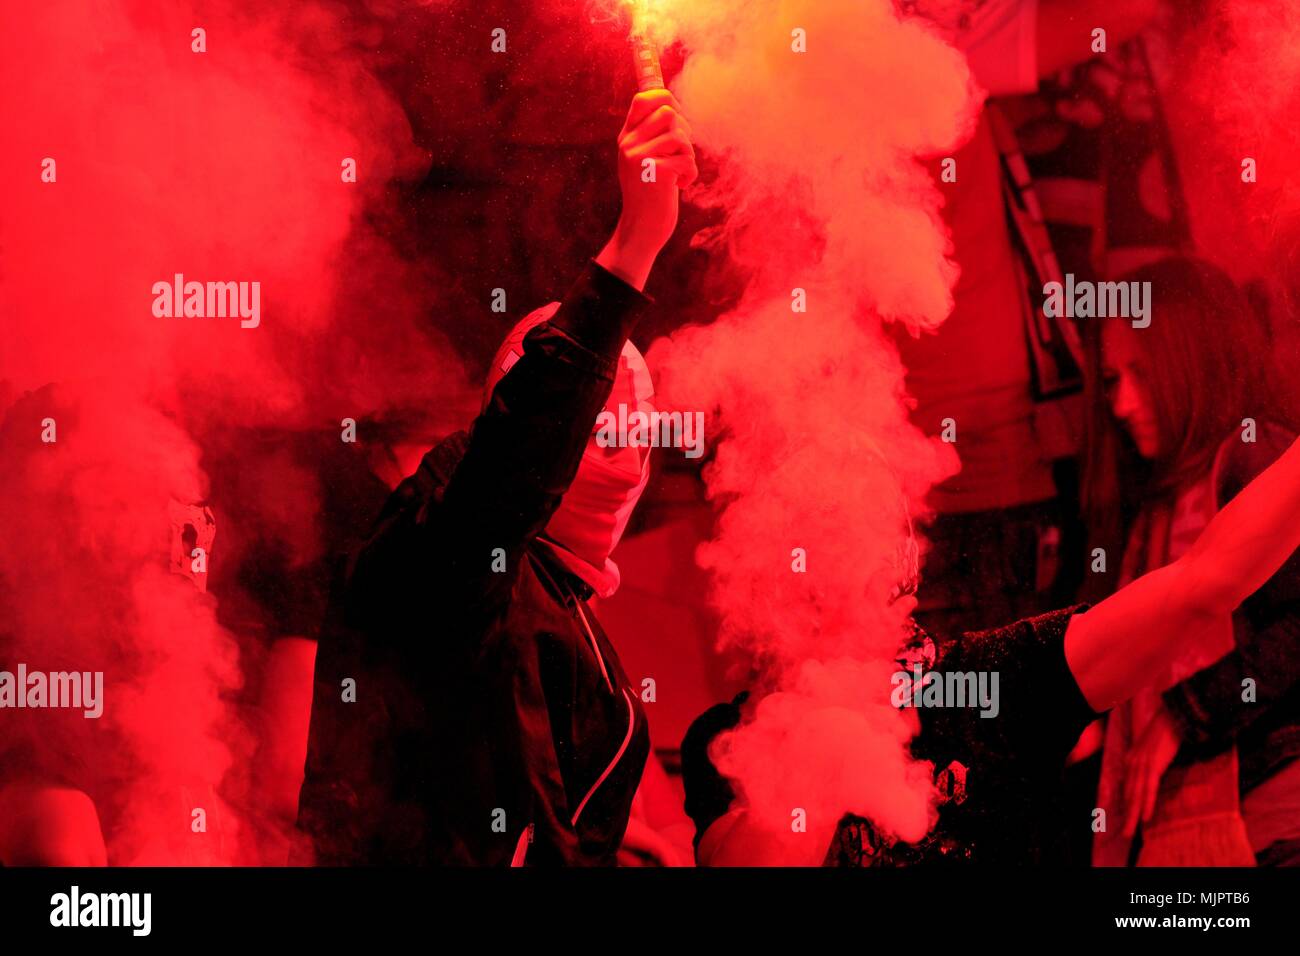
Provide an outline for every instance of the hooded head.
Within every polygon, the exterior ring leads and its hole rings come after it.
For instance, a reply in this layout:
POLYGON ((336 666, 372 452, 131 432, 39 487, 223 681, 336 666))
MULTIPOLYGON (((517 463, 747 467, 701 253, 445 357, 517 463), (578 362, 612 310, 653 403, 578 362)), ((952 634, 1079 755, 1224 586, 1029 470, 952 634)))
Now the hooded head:
MULTIPOLYGON (((629 446, 621 434, 616 445, 604 448, 597 440, 597 422, 593 420, 586 448, 574 479, 540 538, 574 574, 590 585, 600 597, 610 597, 616 590, 620 581, 618 568, 610 558, 649 479, 649 448, 629 446)), ((653 413, 653 389, 649 370, 642 355, 629 340, 622 349, 613 388, 600 415, 609 412, 615 422, 623 421, 635 411, 653 413), (626 408, 625 415, 619 416, 620 404, 626 408)), ((523 341, 530 330, 553 316, 559 305, 554 303, 529 315, 514 328, 497 352, 490 367, 483 400, 485 407, 497 384, 524 353, 523 341)))

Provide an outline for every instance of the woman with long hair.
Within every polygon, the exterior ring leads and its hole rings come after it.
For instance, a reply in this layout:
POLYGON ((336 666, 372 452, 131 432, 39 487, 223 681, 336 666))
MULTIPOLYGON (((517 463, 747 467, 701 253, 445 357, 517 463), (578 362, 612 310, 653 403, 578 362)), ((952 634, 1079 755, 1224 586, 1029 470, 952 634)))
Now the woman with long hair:
MULTIPOLYGON (((1154 305, 1150 326, 1139 329, 1122 320, 1103 320, 1086 326, 1088 422, 1082 492, 1094 569, 1093 584, 1110 591, 1176 561, 1187 552, 1217 512, 1289 446, 1295 431, 1278 417, 1267 390, 1268 337, 1259 319, 1230 279, 1210 264, 1177 256, 1148 265, 1125 277, 1126 281, 1149 282, 1154 305)), ((1202 636, 1183 639, 1176 653, 1107 718, 1097 807, 1106 810, 1111 825, 1093 836, 1093 865, 1236 865, 1300 862, 1300 700, 1300 563, 1293 557, 1235 611, 1202 636)))
POLYGON ((1113 319, 1090 331, 1094 405, 1104 410, 1091 437, 1088 500, 1099 536, 1130 534, 1124 555, 1122 571, 1107 569, 1113 594, 993 630, 958 634, 937 645, 920 633, 900 651, 899 665, 932 673, 999 673, 999 719, 984 720, 974 708, 919 708, 912 754, 934 768, 937 820, 921 842, 907 845, 848 807, 828 848, 758 818, 712 763, 711 743, 744 720, 753 700, 717 705, 696 721, 682 746, 686 807, 697 826, 697 858, 702 865, 902 865, 953 862, 1027 863, 1041 856, 1043 832, 1032 810, 1056 793, 1067 752, 1090 722, 1110 711, 1107 789, 1089 822, 1098 830, 1098 859, 1127 861, 1141 819, 1144 863, 1254 863, 1295 859, 1300 735, 1293 723, 1300 656, 1300 582, 1295 555, 1300 539, 1300 447, 1282 428, 1245 413, 1273 406, 1264 400, 1255 368, 1266 360, 1266 343, 1230 280, 1198 262, 1164 262, 1129 278, 1153 283, 1155 310, 1151 325, 1139 330, 1113 319))

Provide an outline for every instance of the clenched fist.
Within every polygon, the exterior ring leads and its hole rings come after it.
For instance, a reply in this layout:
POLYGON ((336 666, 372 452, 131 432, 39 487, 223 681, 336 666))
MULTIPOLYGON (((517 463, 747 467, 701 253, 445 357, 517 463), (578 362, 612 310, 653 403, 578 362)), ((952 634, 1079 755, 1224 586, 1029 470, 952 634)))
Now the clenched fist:
POLYGON ((696 180, 697 171, 689 126, 675 97, 667 90, 657 89, 636 94, 618 140, 618 174, 622 198, 622 212, 615 233, 597 259, 597 263, 639 290, 643 288, 656 257, 675 229, 678 218, 679 190, 696 180))

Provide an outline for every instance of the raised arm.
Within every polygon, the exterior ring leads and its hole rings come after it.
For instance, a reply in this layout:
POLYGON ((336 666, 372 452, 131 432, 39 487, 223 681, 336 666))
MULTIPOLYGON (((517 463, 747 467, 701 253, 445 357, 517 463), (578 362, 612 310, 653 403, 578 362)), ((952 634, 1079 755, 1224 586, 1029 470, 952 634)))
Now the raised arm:
POLYGON ((1150 682, 1151 675, 1162 669, 1179 646, 1208 627, 1224 622, 1239 605, 1270 579, 1300 545, 1300 443, 1295 442, 1215 516, 1192 548, 1182 558, 1133 582, 1085 613, 1072 618, 1065 639, 1065 652, 1071 671, 1089 704, 1097 711, 1107 710, 1150 682))
POLYGON ((679 187, 694 179, 695 167, 687 127, 670 92, 658 89, 635 96, 619 140, 618 171, 624 206, 614 236, 578 279, 553 314, 525 336, 521 356, 496 386, 485 408, 474 422, 464 454, 454 463, 436 508, 430 500, 449 466, 436 448, 398 489, 372 535, 353 558, 346 591, 349 616, 354 622, 403 621, 412 601, 428 600, 436 581, 451 589, 466 606, 490 607, 509 592, 523 547, 545 527, 575 476, 594 423, 612 387, 620 353, 648 300, 640 293, 659 252, 676 227, 679 187), (654 160, 657 175, 648 183, 642 175, 646 159, 654 160), (497 549, 504 553, 507 574, 493 573, 497 549))

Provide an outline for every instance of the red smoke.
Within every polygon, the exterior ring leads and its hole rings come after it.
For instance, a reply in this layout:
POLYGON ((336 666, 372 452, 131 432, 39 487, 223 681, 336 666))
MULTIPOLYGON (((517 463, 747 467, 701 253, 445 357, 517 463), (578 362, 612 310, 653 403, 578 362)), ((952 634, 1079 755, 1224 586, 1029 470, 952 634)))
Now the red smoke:
POLYGON ((215 791, 231 759, 226 741, 240 730, 222 695, 239 687, 235 641, 215 623, 215 601, 166 568, 169 499, 201 501, 205 482, 196 467, 197 450, 185 434, 157 410, 117 389, 46 388, 19 402, 11 411, 2 436, 5 453, 0 464, 0 498, 4 508, 0 566, 5 613, 4 669, 25 663, 32 669, 104 672, 103 717, 87 720, 79 710, 4 711, 6 784, 31 773, 43 782, 65 781, 88 792, 109 829, 111 860, 123 863, 211 863, 228 859, 240 832, 215 791), (191 810, 202 807, 211 831, 205 838, 191 833, 191 810), (40 444, 43 418, 56 421, 58 443, 40 444))
MULTIPOLYGON (((0 741, 6 768, 74 782, 96 798, 114 863, 256 862, 264 858, 238 766, 254 748, 239 687, 250 674, 245 638, 218 625, 215 597, 167 570, 170 502, 203 503, 218 476, 199 466, 228 428, 338 429, 340 420, 416 410, 430 434, 464 423, 477 389, 465 387, 460 362, 429 324, 449 281, 437 264, 492 258, 546 276, 546 249, 567 241, 589 253, 609 227, 574 209, 614 191, 582 170, 528 168, 543 149, 612 137, 620 119, 588 103, 611 76, 631 90, 630 68, 608 26, 583 23, 591 4, 499 5, 512 57, 422 61, 416 91, 424 126, 444 137, 447 162, 493 180, 492 163, 515 162, 515 191, 488 212, 470 191, 452 257, 429 222, 419 259, 395 250, 395 184, 416 181, 428 167, 400 106, 374 73, 415 42, 393 27, 416 6, 468 19, 484 47, 497 7, 375 0, 352 9, 320 0, 283 5, 50 1, 13 10, 0 37, 0 110, 6 118, 0 246, 0 528, 0 666, 105 671, 105 715, 99 722, 61 711, 6 712, 0 741), (152 285, 181 272, 190 280, 261 282, 261 325, 244 330, 237 319, 155 318, 152 285), (586 47, 603 68, 580 85, 586 47), (208 833, 193 833, 191 810, 206 809, 208 833), (340 180, 343 159, 356 159, 357 183, 340 180), (56 420, 58 442, 41 442, 43 419, 56 420), (206 53, 192 52, 194 28, 205 30, 206 53), (55 160, 57 181, 42 182, 44 159, 55 160), (482 78, 495 70, 508 97, 482 78)), ((762 818, 787 833, 793 809, 807 811, 810 860, 841 813, 854 810, 905 839, 918 839, 930 824, 930 778, 906 753, 912 729, 888 701, 903 605, 885 606, 906 516, 957 463, 950 447, 928 441, 907 422, 903 371, 883 324, 933 330, 947 314, 953 278, 936 189, 918 158, 949 154, 962 143, 978 108, 962 58, 884 0, 645 0, 662 39, 680 41, 689 55, 674 86, 718 175, 690 197, 724 222, 696 240, 727 257, 746 282, 741 303, 710 326, 686 329, 651 352, 667 404, 710 412, 710 491, 721 512, 716 538, 701 548, 728 643, 751 652, 769 692, 750 722, 726 741, 718 758, 762 818), (805 290, 807 312, 791 311, 793 289, 805 290), (806 31, 807 53, 792 51, 794 29, 806 31), (794 548, 806 552, 806 573, 792 571, 794 548)), ((1236 0, 1197 36, 1187 143, 1202 140, 1226 209, 1248 210, 1246 230, 1203 230, 1243 264, 1287 261, 1256 250, 1300 250, 1294 195, 1280 178, 1295 156, 1300 34, 1297 7, 1236 0), (1260 183, 1240 183, 1242 157, 1258 159, 1260 183)), ((319 478, 278 455, 224 448, 260 493, 244 514, 218 514, 213 562, 232 538, 283 540, 301 560, 316 546, 296 533, 318 508, 319 478)), ((495 342, 510 320, 497 329, 456 331, 495 342)), ((686 281, 661 270, 656 285, 686 281)))
MULTIPOLYGON (((198 464, 210 431, 228 426, 337 429, 341 420, 416 408, 435 432, 470 407, 459 361, 426 324, 440 276, 399 256, 375 226, 388 214, 391 181, 421 176, 429 159, 414 147, 402 108, 372 75, 362 45, 383 46, 382 22, 322 1, 237 10, 227 3, 52 2, 14 8, 0 40, 0 111, 6 118, 0 295, 4 326, 0 398, 39 389, 8 410, 0 474, 0 576, 3 580, 3 666, 105 671, 105 713, 98 723, 55 711, 27 712, 21 725, 4 716, 8 756, 22 755, 17 769, 86 789, 98 803, 113 863, 254 862, 256 821, 235 816, 245 797, 226 771, 251 748, 239 700, 238 639, 217 624, 214 598, 166 569, 170 540, 168 502, 202 503, 211 483, 198 464), (261 283, 261 321, 244 329, 237 318, 157 318, 152 285, 180 273, 188 280, 261 283), (208 833, 193 833, 191 809, 206 809, 208 833), (56 419, 57 443, 41 442, 44 418, 56 419), (343 159, 356 160, 357 182, 341 181, 343 159), (206 52, 193 52, 195 28, 205 31, 206 52)), ((297 511, 314 514, 311 484, 267 466, 268 495, 295 495, 297 511)), ((212 561, 222 561, 222 523, 265 521, 270 507, 218 516, 212 561)), ((249 448, 246 466, 261 467, 249 448)))
POLYGON ((1288 286, 1300 305, 1300 192, 1294 188, 1295 157, 1300 151, 1300 130, 1295 121, 1300 112, 1300 5, 1293 3, 1259 3, 1252 0, 1210 0, 1200 12, 1186 17, 1169 73, 1166 101, 1191 199, 1196 238, 1204 253, 1220 262, 1243 279, 1262 278, 1288 286), (1256 182, 1243 182, 1243 160, 1255 160, 1256 182))
POLYGON ((883 329, 885 321, 904 321, 913 331, 936 328, 948 314, 956 268, 949 260, 938 190, 919 158, 946 154, 969 136, 978 105, 964 58, 916 21, 900 21, 888 0, 695 3, 656 2, 662 34, 682 40, 689 53, 675 88, 692 123, 698 147, 722 159, 722 172, 694 200, 725 209, 724 225, 698 239, 725 249, 748 281, 740 306, 707 327, 688 328, 655 348, 650 358, 674 407, 710 410, 716 459, 706 473, 710 494, 722 509, 716 538, 700 549, 700 560, 711 572, 725 640, 751 650, 769 692, 751 721, 721 742, 718 765, 739 783, 753 811, 776 833, 790 833, 798 810, 806 811, 807 833, 790 842, 789 862, 818 862, 842 813, 869 815, 883 830, 914 841, 931 825, 929 768, 912 762, 907 748, 913 729, 889 703, 890 678, 903 631, 905 604, 887 606, 886 596, 901 574, 895 558, 906 539, 907 511, 917 512, 927 488, 956 470, 951 448, 928 440, 908 422, 903 366, 883 329), (797 290, 806 290, 807 313, 792 310, 797 290), (806 573, 795 571, 794 548, 806 553, 806 573), (807 53, 795 52, 796 29, 804 31, 807 53))

